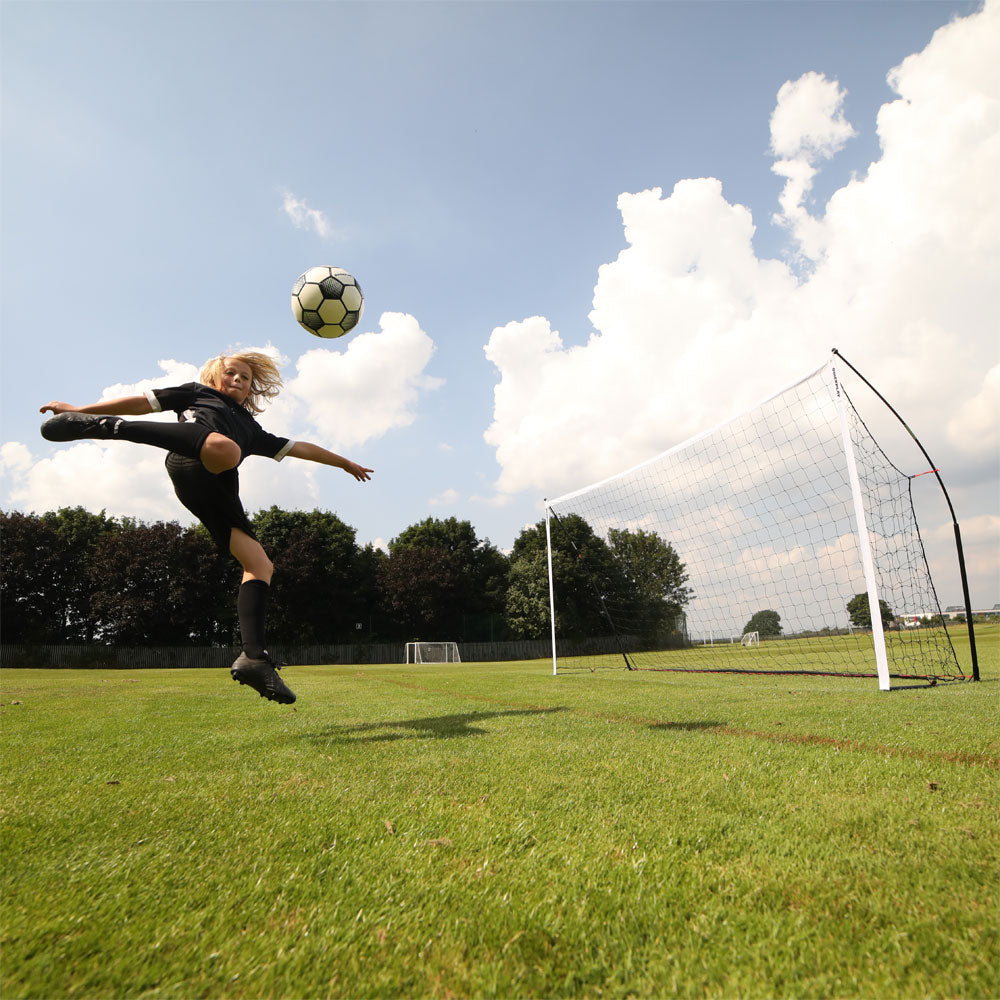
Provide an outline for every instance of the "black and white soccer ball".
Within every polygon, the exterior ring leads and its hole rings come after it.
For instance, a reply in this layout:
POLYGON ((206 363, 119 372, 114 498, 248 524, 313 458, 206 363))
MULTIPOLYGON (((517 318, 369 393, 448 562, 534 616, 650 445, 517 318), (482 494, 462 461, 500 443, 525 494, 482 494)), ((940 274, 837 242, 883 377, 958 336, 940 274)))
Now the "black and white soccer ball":
POLYGON ((338 338, 350 332, 359 322, 363 313, 364 303, 362 291, 355 278, 343 268, 331 266, 317 266, 306 270, 294 283, 291 296, 292 312, 297 322, 315 336, 326 338, 338 338))

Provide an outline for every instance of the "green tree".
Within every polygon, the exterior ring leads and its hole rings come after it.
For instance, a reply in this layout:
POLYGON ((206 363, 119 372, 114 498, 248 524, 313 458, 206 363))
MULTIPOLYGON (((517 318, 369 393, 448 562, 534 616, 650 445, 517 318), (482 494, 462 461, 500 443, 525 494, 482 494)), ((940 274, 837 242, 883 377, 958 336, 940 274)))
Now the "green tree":
POLYGON ((93 586, 91 609, 98 631, 96 638, 108 643, 131 645, 172 645, 230 643, 235 639, 235 588, 239 574, 231 558, 220 554, 204 528, 182 527, 177 522, 158 522, 147 524, 125 517, 114 531, 104 533, 95 546, 87 570, 93 586))
POLYGON ((388 557, 385 552, 369 543, 356 552, 356 595, 358 606, 357 617, 355 623, 362 626, 360 630, 355 629, 353 642, 376 642, 391 638, 391 628, 386 616, 383 597, 379 581, 379 569, 388 557))
POLYGON ((544 637, 550 631, 550 611, 547 567, 545 553, 537 550, 522 555, 511 563, 506 604, 506 614, 507 626, 512 636, 523 639, 544 637))
POLYGON ((505 556, 487 539, 479 539, 471 522, 451 517, 443 520, 430 518, 408 527, 389 543, 389 550, 424 548, 445 551, 453 557, 467 592, 466 611, 471 612, 493 611, 503 609, 508 562, 505 556))
POLYGON ((504 612, 509 566, 507 558, 487 540, 478 538, 471 522, 451 517, 443 520, 430 518, 408 527, 389 543, 389 565, 382 568, 385 597, 398 628, 410 636, 417 622, 425 622, 424 631, 433 623, 446 639, 474 638, 466 632, 504 612), (421 567, 434 578, 430 593, 418 594, 400 569, 403 565, 415 570, 421 567), (421 551, 442 554, 447 559, 411 557, 402 558, 404 552, 414 553, 421 551), (443 572, 454 574, 451 582, 441 578, 443 572), (404 607, 406 600, 414 601, 413 610, 404 607))
POLYGON ((355 622, 364 620, 370 610, 363 605, 368 592, 363 582, 364 565, 355 541, 355 531, 334 514, 326 511, 286 511, 273 506, 256 514, 252 522, 259 539, 275 566, 268 609, 267 634, 270 643, 311 644, 356 641, 355 622))
POLYGON ((743 633, 756 632, 763 637, 781 635, 782 627, 780 623, 780 616, 775 610, 767 609, 755 613, 743 628, 743 633))
POLYGON ((103 513, 93 514, 79 506, 38 515, 0 512, 0 529, 4 538, 0 551, 0 606, 4 638, 8 641, 70 643, 91 642, 99 628, 91 606, 95 584, 88 571, 95 547, 102 537, 117 530, 118 524, 103 513))
POLYGON ((393 636, 399 639, 432 641, 447 640, 460 633, 464 594, 459 563, 455 556, 441 548, 394 548, 378 570, 384 604, 390 620, 393 636))
MULTIPOLYGON (((638 594, 633 583, 627 579, 608 546, 580 515, 567 515, 552 524, 552 556, 557 632, 566 637, 586 637, 610 634, 614 630, 607 613, 614 619, 614 609, 634 607, 638 594)), ((541 638, 547 633, 547 614, 542 625, 538 595, 548 590, 545 525, 543 521, 523 530, 515 541, 511 556, 511 584, 507 598, 508 620, 513 635, 524 638, 541 638), (519 622, 516 630, 510 619, 513 615, 519 622), (534 606, 535 613, 524 613, 534 606)))
MULTIPOLYGON (((871 611, 867 592, 855 595, 846 605, 851 624, 857 627, 868 629, 872 628, 871 611)), ((888 627, 894 619, 894 613, 885 601, 880 599, 879 604, 880 612, 883 628, 888 627)))
POLYGON ((56 540, 54 531, 37 516, 18 512, 0 513, 0 530, 3 534, 0 549, 0 617, 4 642, 64 642, 64 618, 65 588, 56 575, 56 540))
POLYGON ((692 597, 685 565, 671 545, 657 534, 640 529, 612 529, 608 533, 608 544, 621 569, 636 590, 634 619, 645 638, 652 641, 658 638, 665 638, 674 631, 681 611, 692 597))
POLYGON ((43 514, 41 519, 53 528, 57 545, 61 579, 64 583, 63 614, 65 624, 64 643, 87 643, 92 640, 99 625, 93 610, 93 597, 97 585, 89 568, 98 547, 103 540, 114 535, 121 527, 115 519, 106 517, 103 511, 95 514, 77 506, 43 514))

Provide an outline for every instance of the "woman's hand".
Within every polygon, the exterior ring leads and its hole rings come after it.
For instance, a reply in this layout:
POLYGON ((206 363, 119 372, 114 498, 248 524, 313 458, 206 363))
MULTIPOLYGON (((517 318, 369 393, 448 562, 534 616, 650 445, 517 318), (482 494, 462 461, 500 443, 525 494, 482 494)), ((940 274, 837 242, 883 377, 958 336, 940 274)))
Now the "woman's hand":
POLYGON ((361 482, 370 481, 370 474, 375 470, 364 467, 350 460, 344 459, 343 469, 357 480, 361 482))
POLYGON ((77 406, 60 401, 52 401, 40 407, 39 412, 43 413, 50 411, 56 414, 67 412, 73 412, 77 410, 77 406))

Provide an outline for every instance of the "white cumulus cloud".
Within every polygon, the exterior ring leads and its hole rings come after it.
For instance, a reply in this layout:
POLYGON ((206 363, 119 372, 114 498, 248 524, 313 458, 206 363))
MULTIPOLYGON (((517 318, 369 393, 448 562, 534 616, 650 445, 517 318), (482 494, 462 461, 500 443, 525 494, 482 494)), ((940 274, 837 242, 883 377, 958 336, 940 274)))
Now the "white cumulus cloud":
POLYGON ((454 506, 459 499, 459 493, 453 488, 448 488, 428 499, 429 506, 454 506))
POLYGON ((321 210, 310 208, 304 199, 299 198, 290 192, 286 191, 283 196, 283 210, 296 228, 311 230, 323 239, 332 235, 333 229, 325 215, 321 210))
POLYGON ((423 394, 441 387, 444 380, 424 373, 435 350, 435 344, 411 315, 386 312, 380 318, 380 332, 361 333, 351 338, 343 352, 321 348, 308 351, 297 360, 295 376, 286 382, 286 392, 289 402, 298 405, 302 419, 334 447, 353 447, 414 422, 418 402, 423 394))
POLYGON ((948 439, 953 447, 969 453, 996 456, 1000 450, 1000 363, 986 372, 980 391, 962 404, 947 425, 948 439))
POLYGON ((856 132, 843 116, 842 107, 846 93, 839 84, 816 72, 808 72, 795 81, 788 81, 778 90, 777 103, 770 120, 771 150, 778 158, 772 166, 773 172, 787 179, 779 199, 780 211, 774 214, 773 221, 791 230, 807 258, 815 257, 822 246, 822 223, 811 216, 806 207, 806 200, 818 171, 818 163, 835 155, 856 132))
POLYGON ((108 443, 87 441, 54 450, 49 457, 35 456, 22 443, 12 442, 4 446, 3 462, 0 468, 4 479, 9 481, 7 500, 10 505, 22 510, 40 512, 79 505, 93 511, 104 510, 111 516, 129 516, 148 521, 181 519, 184 512, 176 500, 163 466, 165 453, 124 443, 108 443), (29 461, 19 461, 15 467, 8 462, 9 451, 14 448, 30 457, 29 461))
MULTIPOLYGON (((594 331, 585 345, 568 347, 544 316, 515 321, 494 329, 484 351, 497 370, 493 419, 485 434, 501 467, 496 489, 510 493, 530 489, 550 498, 620 471, 731 415, 820 364, 834 346, 868 375, 914 426, 933 455, 951 455, 972 438, 987 446, 997 435, 996 387, 1000 320, 996 282, 1000 267, 1000 201, 995 194, 1000 161, 1000 4, 991 0, 983 10, 939 29, 923 51, 909 57, 887 76, 898 96, 877 114, 880 158, 838 190, 818 212, 806 202, 816 170, 855 133, 842 111, 844 91, 838 82, 813 72, 782 86, 770 124, 776 171, 788 178, 777 215, 789 232, 792 263, 759 258, 753 248, 754 222, 748 208, 726 202, 719 179, 682 179, 666 197, 660 188, 619 196, 626 246, 615 261, 600 267, 590 317, 594 331)), ((971 515, 997 495, 993 493, 966 494, 971 515)))
POLYGON ((0 474, 22 474, 31 468, 33 460, 30 450, 23 444, 19 442, 9 442, 0 446, 0 474))
POLYGON ((836 81, 828 80, 822 73, 808 72, 797 80, 784 82, 777 95, 777 104, 770 119, 771 149, 781 159, 826 159, 839 151, 847 140, 856 134, 854 128, 843 116, 842 108, 845 92, 836 81))
POLYGON ((197 380, 199 369, 207 358, 197 363, 166 359, 157 362, 162 374, 130 383, 118 383, 104 388, 100 399, 107 400, 130 395, 144 394, 147 390, 175 386, 197 380))

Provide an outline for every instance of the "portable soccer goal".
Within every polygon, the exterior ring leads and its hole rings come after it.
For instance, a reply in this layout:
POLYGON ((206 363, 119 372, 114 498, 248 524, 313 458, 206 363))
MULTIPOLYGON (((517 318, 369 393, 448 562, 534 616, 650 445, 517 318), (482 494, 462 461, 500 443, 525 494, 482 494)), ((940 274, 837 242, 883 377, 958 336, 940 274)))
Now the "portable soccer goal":
POLYGON ((952 515, 963 587, 969 601, 957 519, 936 468, 903 472, 879 445, 844 388, 845 365, 877 398, 880 421, 887 410, 902 423, 894 408, 836 351, 820 368, 736 416, 618 475, 545 503, 553 672, 579 667, 758 673, 801 673, 877 677, 880 689, 889 690, 892 678, 916 678, 933 685, 940 680, 979 679, 971 625, 972 673, 968 679, 960 668, 930 573, 914 510, 913 483, 927 470, 936 474, 952 515), (589 622, 598 624, 589 635, 574 634, 565 623, 580 623, 584 605, 590 608, 589 622), (910 615, 933 620, 933 627, 902 629, 897 622, 910 615), (719 636, 743 636, 739 643, 710 641, 719 636), (581 567, 592 566, 586 586, 580 585, 581 567))
POLYGON ((406 643, 406 663, 456 663, 461 662, 457 642, 427 642, 415 641, 406 643))

